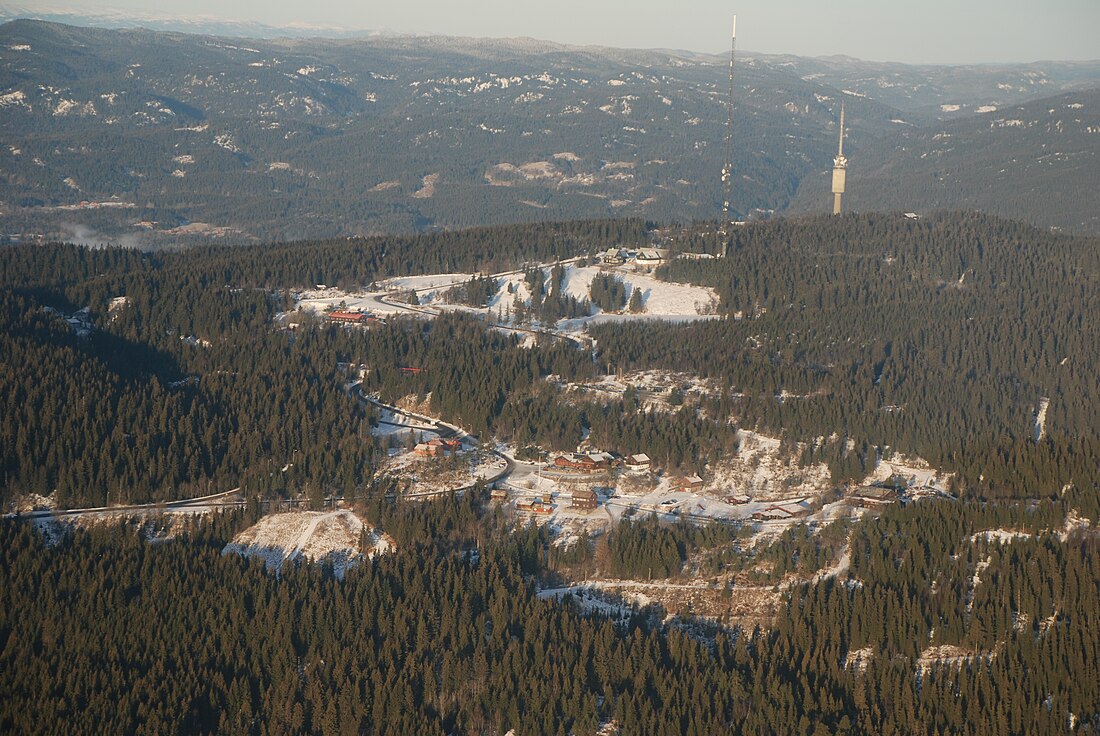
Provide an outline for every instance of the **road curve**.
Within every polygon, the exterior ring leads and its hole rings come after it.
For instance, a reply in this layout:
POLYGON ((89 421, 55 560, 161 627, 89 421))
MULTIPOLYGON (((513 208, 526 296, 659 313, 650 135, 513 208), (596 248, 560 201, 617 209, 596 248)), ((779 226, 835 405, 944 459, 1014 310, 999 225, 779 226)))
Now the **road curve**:
MULTIPOLYGON (((427 416, 404 410, 363 393, 361 385, 356 384, 352 387, 361 400, 374 406, 430 425, 434 431, 442 437, 455 437, 466 440, 476 447, 496 456, 505 461, 505 467, 500 473, 484 479, 485 484, 491 484, 505 479, 514 472, 516 465, 514 459, 494 448, 482 447, 478 439, 458 426, 427 416)), ((455 489, 412 494, 406 494, 402 497, 413 498, 422 498, 443 495, 452 492, 463 492, 473 488, 474 484, 455 489)))

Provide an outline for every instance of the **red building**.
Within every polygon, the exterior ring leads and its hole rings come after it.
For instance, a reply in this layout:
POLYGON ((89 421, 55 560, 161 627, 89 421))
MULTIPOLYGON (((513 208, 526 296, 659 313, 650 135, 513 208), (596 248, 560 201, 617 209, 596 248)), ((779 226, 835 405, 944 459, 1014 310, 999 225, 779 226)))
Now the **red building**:
POLYGON ((350 324, 366 324, 369 317, 366 313, 358 312, 334 311, 326 315, 328 320, 333 323, 350 324))

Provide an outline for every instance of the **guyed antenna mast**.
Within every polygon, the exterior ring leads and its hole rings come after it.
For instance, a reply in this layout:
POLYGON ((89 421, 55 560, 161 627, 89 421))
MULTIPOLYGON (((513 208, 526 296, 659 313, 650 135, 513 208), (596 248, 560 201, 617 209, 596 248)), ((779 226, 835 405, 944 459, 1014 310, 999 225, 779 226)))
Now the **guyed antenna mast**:
MULTIPOLYGON (((729 81, 727 105, 727 121, 725 135, 725 160, 722 172, 723 192, 723 205, 722 222, 719 233, 723 236, 727 236, 733 224, 730 211, 731 202, 733 140, 733 111, 734 79, 736 36, 736 16, 734 14, 731 31, 731 46, 729 68, 729 81)), ((723 239, 722 256, 727 255, 728 245, 728 239, 723 239)))

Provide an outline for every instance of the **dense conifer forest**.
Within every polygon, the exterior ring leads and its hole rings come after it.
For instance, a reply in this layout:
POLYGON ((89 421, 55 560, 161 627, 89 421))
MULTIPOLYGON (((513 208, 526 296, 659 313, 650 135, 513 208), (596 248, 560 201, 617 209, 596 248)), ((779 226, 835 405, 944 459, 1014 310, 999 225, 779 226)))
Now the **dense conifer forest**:
MULTIPOLYGON (((626 734, 992 734, 1093 732, 1100 727, 1100 691, 1094 676, 1100 649, 1093 622, 1100 613, 1100 548, 1094 534, 1054 536, 1065 506, 1048 504, 1034 511, 941 503, 898 509, 854 529, 852 577, 846 585, 829 581, 793 589, 772 630, 663 629, 645 609, 619 624, 534 597, 544 539, 535 526, 510 534, 470 496, 426 505, 374 506, 402 547, 336 580, 320 566, 286 567, 279 578, 221 549, 234 530, 249 521, 239 513, 200 523, 174 541, 153 545, 127 524, 79 530, 49 549, 33 526, 5 520, 0 526, 0 698, 0 731, 22 733, 458 733, 591 734, 612 721, 626 734), (965 661, 930 665, 918 661, 922 648, 942 644, 959 646, 965 661), (1034 535, 1005 545, 972 538, 984 529, 1005 524, 1034 535), (865 665, 845 665, 848 653, 869 647, 865 665), (979 584, 969 579, 978 561, 986 561, 979 584)), ((614 564, 628 567, 677 557, 686 537, 645 523, 625 526, 611 542, 614 564)))
MULTIPOLYGON (((564 294, 561 260, 652 237, 635 221, 493 228, 449 234, 150 253, 63 245, 0 247, 0 494, 54 493, 62 507, 174 499, 240 486, 253 501, 248 508, 181 525, 170 540, 150 543, 141 522, 119 522, 74 528, 52 547, 30 522, 0 520, 0 733, 62 733, 593 734, 613 723, 622 734, 1025 734, 1100 732, 1100 562, 1096 366, 1100 364, 1099 244, 976 215, 946 214, 915 221, 891 214, 773 222, 735 230, 728 259, 670 261, 661 276, 711 286, 721 294, 723 317, 685 325, 645 320, 592 326, 593 345, 542 334, 530 346, 468 314, 398 319, 368 330, 305 320, 297 330, 281 329, 275 316, 293 308, 294 290, 322 283, 364 287, 388 276, 429 272, 526 270, 531 318, 545 325, 589 306, 564 294), (371 432, 377 413, 355 395, 360 388, 390 401, 410 398, 481 437, 569 450, 585 438, 608 451, 647 453, 667 471, 705 472, 738 448, 738 426, 780 435, 790 463, 827 461, 837 484, 861 476, 891 452, 914 453, 955 474, 956 500, 919 502, 814 530, 798 525, 754 551, 739 546, 739 529, 634 517, 598 538, 554 548, 545 527, 521 525, 487 501, 483 488, 428 504, 394 501, 376 472, 385 450, 371 432), (257 497, 301 496, 307 490, 342 496, 396 541, 396 549, 335 578, 325 565, 287 565, 277 576, 222 549, 259 515, 257 497), (538 599, 535 588, 597 572, 640 579, 677 578, 694 564, 703 576, 736 569, 784 598, 769 627, 750 629, 650 607, 613 618, 595 614, 567 594, 561 603, 538 599), (687 370, 715 381, 720 390, 664 412, 646 411, 634 391, 602 401, 563 389, 564 382, 595 380, 610 364, 617 370, 687 370), (845 547, 851 556, 848 574, 788 585, 788 570, 811 576, 845 547), (929 647, 950 647, 954 658, 926 658, 929 647), (1049 399, 1045 425, 1037 427, 1037 405, 1049 399)), ((700 226, 675 237, 674 250, 713 250, 720 244, 700 226)), ((457 297, 481 303, 488 279, 477 278, 457 297)))
MULTIPOLYGON (((283 465, 298 455, 300 477, 348 490, 365 486, 370 475, 369 411, 348 402, 337 365, 350 362, 371 367, 365 385, 390 399, 431 394, 433 410, 474 430, 565 449, 576 443, 586 427, 611 450, 651 451, 670 465, 699 469, 733 444, 727 421, 808 442, 798 461, 827 461, 837 481, 865 474, 884 453, 903 450, 958 473, 960 490, 983 497, 1054 497, 1068 485, 1095 488, 1100 459, 1093 366, 1098 365, 1100 250, 1092 239, 1047 234, 1019 224, 976 215, 941 215, 915 222, 899 216, 875 215, 767 223, 736 230, 730 257, 714 261, 674 260, 662 270, 666 278, 710 285, 719 291, 727 318, 687 325, 652 322, 593 326, 599 351, 594 360, 567 344, 546 339, 530 351, 466 318, 395 324, 369 335, 318 329, 292 335, 272 329, 273 315, 291 305, 288 289, 324 282, 364 285, 388 275, 464 269, 484 272, 645 237, 641 223, 626 221, 492 228, 446 235, 196 250, 158 254, 59 245, 0 249, 5 282, 0 337, 10 369, 3 372, 4 489, 59 494, 75 504, 109 498, 140 502, 253 479, 268 490, 266 464, 283 465), (563 404, 539 379, 548 374, 581 381, 594 375, 598 364, 622 370, 689 367, 727 387, 694 410, 655 419, 627 400, 616 406, 563 404), (44 306, 70 316, 85 306, 95 330, 82 339, 44 306), (1035 414, 1044 396, 1050 400, 1043 437, 1036 437, 1035 414), (428 369, 412 378, 397 369, 410 364, 428 369)), ((531 317, 547 324, 589 309, 561 293, 562 269, 527 269, 531 317)), ((676 241, 687 250, 714 243, 688 235, 676 241)))
MULTIPOLYGON (((486 271, 519 265, 526 260, 551 260, 606 243, 644 237, 641 222, 594 222, 481 229, 453 234, 201 249, 148 255, 125 249, 90 249, 69 245, 25 246, 0 248, 4 291, 0 296, 0 409, 3 413, 3 495, 57 492, 61 506, 164 500, 238 486, 277 494, 312 482, 346 494, 368 485, 378 449, 370 439, 371 412, 350 399, 341 387, 348 380, 337 364, 379 358, 381 373, 416 360, 453 361, 471 382, 482 356, 451 354, 465 346, 441 330, 431 357, 411 353, 415 345, 403 342, 418 330, 399 326, 375 339, 335 330, 308 329, 295 335, 273 329, 275 313, 290 306, 288 289, 324 282, 363 285, 393 274, 463 270, 486 271), (61 319, 86 307, 91 333, 82 338, 61 319), (289 473, 274 473, 290 462, 289 473)), ((478 392, 479 401, 438 407, 480 429, 488 427, 516 378, 500 369, 500 386, 488 381, 478 392)), ((551 370, 575 373, 585 359, 574 351, 550 347, 539 351, 509 350, 529 380, 551 370)), ((471 326, 463 334, 483 351, 504 350, 507 342, 471 326)))
MULTIPOLYGON (((961 486, 981 496, 1054 496, 1069 482, 1094 489, 1100 464, 1095 368, 1100 358, 1100 272, 1100 244, 1096 239, 1064 236, 981 215, 945 214, 914 221, 894 214, 775 221, 734 230, 729 258, 714 260, 676 259, 663 269, 664 277, 717 288, 728 319, 685 326, 651 323, 643 329, 602 324, 591 329, 603 352, 602 361, 621 369, 686 366, 728 384, 729 394, 712 410, 716 416, 735 415, 744 425, 812 442, 806 457, 828 460, 838 477, 860 475, 885 447, 912 453, 960 473, 961 486), (1036 442, 1035 417, 1042 398, 1050 399, 1046 432, 1036 442)), ((685 249, 705 247, 709 241, 689 238, 680 242, 685 249)))

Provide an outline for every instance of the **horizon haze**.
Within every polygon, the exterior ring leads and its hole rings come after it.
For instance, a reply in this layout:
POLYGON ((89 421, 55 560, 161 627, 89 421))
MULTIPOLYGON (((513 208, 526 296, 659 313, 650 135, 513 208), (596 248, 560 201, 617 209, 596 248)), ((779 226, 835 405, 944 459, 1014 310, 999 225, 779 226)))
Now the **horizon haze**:
POLYGON ((110 6, 77 2, 39 3, 33 8, 0 3, 0 19, 21 17, 109 26, 153 24, 186 30, 200 24, 248 33, 248 25, 303 35, 378 33, 504 38, 527 37, 573 45, 671 49, 702 53, 721 53, 728 49, 730 20, 735 13, 740 17, 738 48, 757 53, 808 56, 849 56, 863 60, 912 64, 988 64, 1095 60, 1097 56, 1091 30, 1100 27, 1100 4, 1083 0, 1054 0, 1037 13, 1023 3, 976 0, 963 6, 942 0, 927 3, 919 13, 869 0, 842 0, 829 4, 806 3, 799 0, 746 0, 734 6, 709 0, 676 7, 651 0, 627 7, 621 3, 590 4, 566 0, 552 8, 533 2, 448 3, 431 0, 413 7, 405 5, 366 7, 342 1, 311 5, 308 18, 299 4, 250 0, 194 0, 187 15, 167 13, 149 0, 113 0, 110 6))

